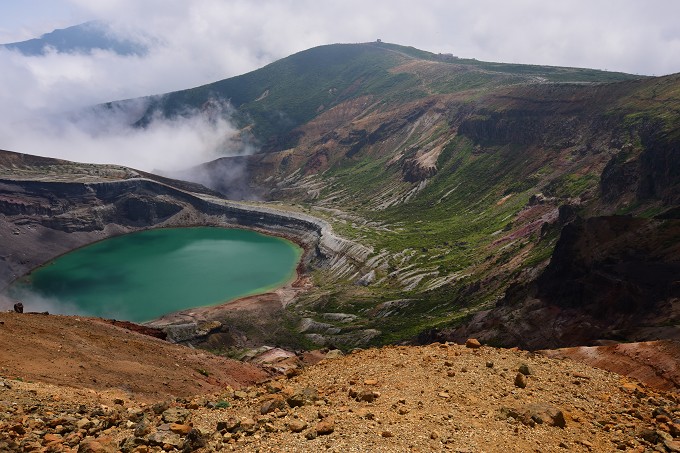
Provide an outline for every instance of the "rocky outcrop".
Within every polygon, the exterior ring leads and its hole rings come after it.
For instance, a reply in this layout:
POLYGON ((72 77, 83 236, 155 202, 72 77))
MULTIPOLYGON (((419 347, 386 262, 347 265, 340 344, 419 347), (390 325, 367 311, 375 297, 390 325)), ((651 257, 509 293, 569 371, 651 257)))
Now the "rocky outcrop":
POLYGON ((601 340, 637 341, 680 338, 680 286, 677 279, 680 274, 680 221, 644 219, 619 216, 608 216, 576 221, 564 227, 550 263, 538 278, 529 284, 510 286, 505 296, 493 309, 477 313, 465 326, 442 333, 443 337, 460 341, 470 336, 501 345, 537 349, 594 344, 601 340))

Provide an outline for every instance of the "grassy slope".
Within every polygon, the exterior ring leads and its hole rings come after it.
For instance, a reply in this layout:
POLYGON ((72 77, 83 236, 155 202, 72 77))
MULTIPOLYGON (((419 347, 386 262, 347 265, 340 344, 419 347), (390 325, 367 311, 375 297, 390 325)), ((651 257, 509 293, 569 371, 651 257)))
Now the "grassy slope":
POLYGON ((386 43, 366 43, 362 44, 338 44, 316 47, 277 61, 252 72, 195 88, 171 93, 163 96, 153 103, 147 115, 159 108, 167 115, 180 114, 188 108, 200 108, 211 99, 228 99, 237 110, 237 117, 242 126, 252 123, 254 136, 262 143, 274 143, 272 149, 282 149, 296 142, 288 135, 292 130, 313 118, 322 110, 363 95, 376 95, 385 103, 401 103, 426 96, 428 91, 453 92, 484 86, 493 82, 516 83, 542 77, 548 81, 601 82, 631 79, 630 75, 585 69, 480 62, 475 60, 442 61, 437 55, 413 48, 386 43), (413 60, 437 62, 440 73, 436 83, 424 81, 413 74, 391 71, 400 64, 413 60))
MULTIPOLYGON (((316 215, 326 215, 339 232, 389 254, 387 271, 380 271, 378 283, 365 288, 355 286, 350 281, 331 284, 319 272, 316 290, 304 297, 300 305, 318 311, 341 311, 360 315, 360 321, 350 328, 374 327, 384 332, 377 342, 389 342, 413 336, 426 329, 456 322, 470 311, 495 300, 512 279, 547 260, 557 237, 556 230, 547 230, 541 238, 536 229, 511 237, 546 212, 539 209, 534 217, 521 218, 532 195, 541 191, 554 198, 552 209, 576 196, 587 200, 597 196, 600 171, 611 155, 607 144, 598 142, 599 131, 588 131, 573 143, 542 144, 539 140, 557 133, 540 130, 526 142, 498 139, 487 142, 454 132, 459 123, 450 109, 447 114, 413 136, 399 129, 393 135, 405 137, 395 145, 363 144, 349 156, 341 146, 328 145, 332 156, 330 166, 311 176, 324 185, 317 199, 302 192, 289 192, 285 199, 305 205, 316 215), (427 186, 407 201, 379 210, 376 203, 388 192, 406 193, 417 185, 403 180, 400 166, 412 148, 424 148, 438 140, 446 140, 445 148, 437 160, 437 174, 429 179, 427 186), (429 290, 430 276, 406 290, 395 271, 407 267, 436 272, 437 277, 453 277, 448 284, 429 290), (405 298, 415 299, 386 317, 376 316, 376 306, 381 302, 405 298), (313 208, 319 204, 350 213, 367 222, 346 221, 313 208), (392 160, 397 153, 404 153, 395 165, 392 160)), ((558 131, 572 117, 587 116, 634 127, 645 117, 662 118, 673 133, 670 103, 676 106, 678 84, 647 81, 603 85, 599 84, 636 79, 630 75, 583 69, 479 62, 475 60, 444 61, 438 55, 393 44, 328 45, 299 53, 248 74, 165 96, 161 108, 170 116, 188 107, 199 107, 213 97, 230 99, 243 125, 252 124, 253 135, 271 151, 295 145, 297 138, 291 132, 336 105, 369 94, 379 101, 357 117, 368 123, 372 115, 389 115, 390 110, 431 97, 457 95, 456 105, 482 122, 510 115, 531 121, 554 114, 558 131), (532 101, 517 103, 514 98, 532 101)), ((304 165, 318 146, 312 144, 300 164, 283 170, 282 178, 304 165)), ((621 140, 634 140, 635 132, 621 128, 621 140)), ((573 128, 574 137, 585 131, 573 128)), ((343 128, 331 132, 343 135, 343 128)))

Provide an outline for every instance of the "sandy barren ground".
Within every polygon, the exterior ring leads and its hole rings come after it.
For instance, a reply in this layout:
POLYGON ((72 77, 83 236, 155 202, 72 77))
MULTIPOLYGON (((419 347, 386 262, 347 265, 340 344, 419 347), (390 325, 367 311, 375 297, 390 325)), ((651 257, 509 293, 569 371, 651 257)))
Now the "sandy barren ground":
POLYGON ((312 366, 264 381, 265 373, 250 365, 234 362, 86 318, 4 313, 0 315, 0 451, 74 452, 79 451, 127 452, 194 451, 362 452, 367 451, 547 452, 556 451, 680 451, 680 394, 653 389, 628 378, 567 359, 554 359, 524 351, 446 344, 423 346, 397 346, 363 350, 335 358, 328 357, 312 366))
POLYGON ((56 385, 100 390, 117 390, 139 401, 154 400, 170 396, 187 396, 213 392, 230 385, 236 388, 264 379, 267 374, 254 366, 216 356, 205 351, 191 349, 114 326, 92 318, 31 314, 0 313, 0 376, 11 379, 20 378, 26 381, 38 381, 56 385))

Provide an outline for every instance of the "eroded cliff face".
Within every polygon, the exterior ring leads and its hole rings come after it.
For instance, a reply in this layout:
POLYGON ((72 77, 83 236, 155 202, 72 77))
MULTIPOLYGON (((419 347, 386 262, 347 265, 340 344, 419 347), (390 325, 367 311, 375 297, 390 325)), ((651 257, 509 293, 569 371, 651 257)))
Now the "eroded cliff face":
POLYGON ((608 216, 577 220, 565 226, 549 264, 537 278, 527 283, 511 286, 494 308, 477 314, 465 326, 442 333, 444 337, 460 341, 469 336, 476 336, 492 343, 531 349, 564 347, 595 344, 599 341, 644 341, 660 339, 680 339, 680 229, 680 219, 646 219, 618 216, 608 216))

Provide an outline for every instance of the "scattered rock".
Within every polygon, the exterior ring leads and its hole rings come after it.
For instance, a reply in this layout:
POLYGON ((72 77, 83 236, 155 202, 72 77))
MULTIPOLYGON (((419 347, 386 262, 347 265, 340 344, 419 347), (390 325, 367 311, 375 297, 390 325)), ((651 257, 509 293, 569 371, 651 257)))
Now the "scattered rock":
POLYGON ((481 343, 475 338, 470 338, 466 340, 465 345, 468 348, 476 349, 481 347, 481 343))
POLYGON ((104 438, 86 438, 79 444, 78 453, 114 453, 118 452, 118 448, 112 440, 104 438))
POLYGON ((532 374, 530 368, 528 364, 524 363, 523 365, 522 363, 518 369, 519 373, 523 374, 523 375, 527 376, 532 374))
POLYGON ((169 408, 162 413, 162 420, 166 423, 178 423, 180 424, 185 422, 190 413, 188 410, 181 408, 169 408))
POLYGON ((668 451, 673 452, 680 452, 680 440, 664 440, 664 445, 668 451))
POLYGON ((160 430, 148 436, 148 440, 150 445, 155 446, 162 446, 169 445, 177 449, 182 443, 180 436, 170 431, 160 431, 160 430))
POLYGON ((253 419, 249 417, 242 419, 240 425, 240 429, 248 434, 252 434, 256 431, 258 426, 256 421, 253 419))
POLYGON ((290 407, 299 407, 303 406, 307 404, 313 404, 318 398, 318 393, 316 389, 309 387, 305 387, 304 389, 295 391, 295 393, 287 398, 286 401, 290 407))
POLYGON ((185 441, 184 450, 192 451, 207 446, 203 435, 198 429, 192 428, 189 432, 186 437, 185 441))
POLYGON ((302 420, 298 419, 292 419, 288 424, 288 429, 293 432, 297 433, 301 432, 307 428, 307 423, 302 420))
POLYGON ((525 375, 521 373, 517 373, 517 374, 514 380, 514 385, 519 388, 526 388, 527 384, 527 379, 525 375))
POLYGON ((277 410, 281 410, 285 409, 286 403, 282 396, 278 396, 278 395, 264 402, 260 409, 260 413, 263 415, 273 412, 277 410))
POLYGON ((362 401, 370 403, 374 402, 376 398, 378 398, 380 394, 379 392, 368 390, 361 390, 363 391, 359 392, 355 398, 358 401, 362 401))
POLYGON ((536 424, 544 424, 561 428, 566 428, 566 422, 563 411, 552 405, 545 403, 532 403, 516 408, 502 408, 501 413, 506 416, 518 420, 528 426, 533 426, 536 424))
POLYGON ((325 356, 325 359, 336 359, 344 356, 344 354, 341 350, 335 349, 328 351, 325 356))
POLYGON ((234 432, 238 429, 240 425, 240 421, 234 417, 230 417, 230 418, 224 421, 218 421, 216 427, 217 431, 221 431, 234 432))
POLYGON ((335 429, 335 421, 331 418, 327 418, 316 424, 315 430, 318 435, 327 435, 333 433, 335 429))
POLYGON ((174 433, 183 436, 187 435, 192 429, 192 426, 185 424, 171 423, 169 429, 174 433))

